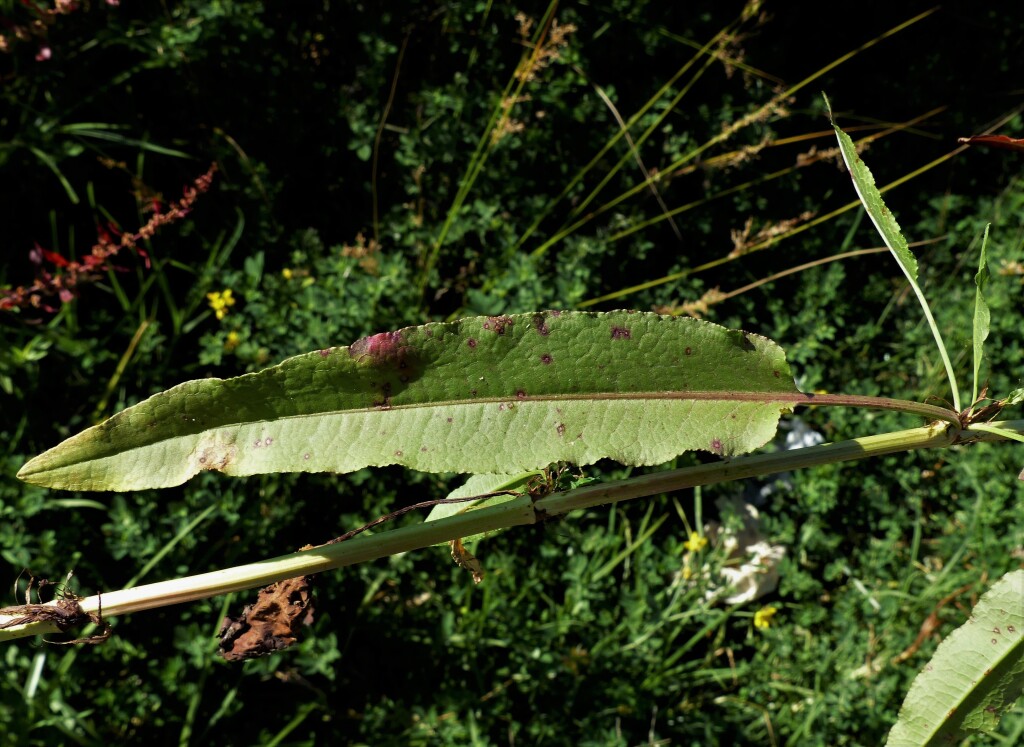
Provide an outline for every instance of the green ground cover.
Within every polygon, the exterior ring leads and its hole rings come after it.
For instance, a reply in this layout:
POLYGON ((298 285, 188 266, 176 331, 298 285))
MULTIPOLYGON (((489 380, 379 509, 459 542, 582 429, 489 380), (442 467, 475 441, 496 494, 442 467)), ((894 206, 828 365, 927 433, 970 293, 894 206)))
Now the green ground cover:
MULTIPOLYGON (((89 594, 258 560, 332 538, 405 505, 443 496, 464 479, 389 467, 340 475, 199 476, 177 489, 120 493, 59 492, 15 480, 25 460, 124 408, 186 379, 236 375, 385 330, 460 317, 559 309, 634 309, 694 315, 768 336, 783 346, 801 389, 915 399, 949 397, 945 370, 905 279, 881 245, 839 165, 820 90, 828 90, 840 122, 864 150, 880 186, 907 179, 885 195, 921 261, 920 278, 961 380, 970 381, 974 271, 987 222, 992 326, 983 378, 1000 395, 1020 386, 1024 190, 1018 153, 957 146, 956 138, 989 129, 1020 138, 1020 12, 866 3, 836 30, 790 7, 630 2, 509 6, 484 2, 369 4, 246 2, 61 5, 1 3, 0 171, 4 178, 0 329, 0 580, 11 586, 25 570, 56 581, 73 568, 75 591, 89 594)), ((239 665, 215 656, 221 620, 251 600, 241 594, 119 618, 104 646, 4 645, 0 684, 0 730, 17 744, 236 744, 871 744, 883 742, 914 676, 992 582, 1024 562, 1020 448, 983 444, 796 472, 778 480, 681 491, 493 536, 475 548, 487 574, 479 586, 439 547, 318 576, 315 622, 294 649, 239 665), (784 550, 776 591, 737 605, 709 598, 733 560, 724 538, 743 524, 743 504, 757 507, 762 537, 784 550), (694 538, 711 521, 727 528, 707 543, 694 538)), ((803 411, 778 438, 815 432, 833 441, 921 424, 905 415, 821 408, 803 411)), ((977 745, 1017 744, 1024 730, 1020 706, 977 745)), ((615 479, 644 472, 607 461, 586 469, 587 478, 615 479)), ((682 455, 668 466, 689 466, 713 457, 682 455)))

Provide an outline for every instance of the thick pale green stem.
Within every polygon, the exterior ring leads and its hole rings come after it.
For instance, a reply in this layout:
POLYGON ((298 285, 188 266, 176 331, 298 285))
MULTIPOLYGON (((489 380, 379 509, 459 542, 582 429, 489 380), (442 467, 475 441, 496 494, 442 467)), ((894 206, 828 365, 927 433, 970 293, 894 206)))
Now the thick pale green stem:
MULTIPOLYGON (((79 601, 86 614, 101 611, 106 618, 263 586, 291 577, 307 575, 405 552, 492 530, 528 524, 571 511, 653 495, 669 491, 809 467, 919 449, 943 447, 966 440, 1003 441, 1002 433, 978 430, 961 431, 941 422, 928 426, 791 451, 734 458, 706 465, 651 474, 609 484, 592 485, 534 500, 525 495, 502 504, 476 510, 439 520, 396 529, 375 535, 364 534, 345 542, 319 547, 252 564, 85 598, 79 601)), ((33 622, 0 630, 0 641, 56 632, 53 622, 33 622)), ((990 428, 1024 433, 1024 420, 991 423, 990 428)), ((28 614, 23 610, 0 615, 0 625, 28 614)))

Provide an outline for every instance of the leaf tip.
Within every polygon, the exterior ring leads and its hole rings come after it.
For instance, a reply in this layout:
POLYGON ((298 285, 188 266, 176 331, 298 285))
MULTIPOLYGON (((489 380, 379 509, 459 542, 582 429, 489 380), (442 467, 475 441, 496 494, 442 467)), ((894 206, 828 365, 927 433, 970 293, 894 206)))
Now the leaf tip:
POLYGON ((826 93, 822 90, 821 95, 824 101, 830 122, 834 127, 835 125, 831 103, 826 93))

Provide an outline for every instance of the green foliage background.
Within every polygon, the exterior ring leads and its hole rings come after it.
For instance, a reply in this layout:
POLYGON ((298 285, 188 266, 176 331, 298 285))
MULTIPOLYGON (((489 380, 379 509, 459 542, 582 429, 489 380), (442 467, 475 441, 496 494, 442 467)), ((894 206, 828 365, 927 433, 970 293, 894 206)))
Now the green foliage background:
MULTIPOLYGON (((600 90, 626 120, 715 34, 740 16, 743 4, 650 2, 562 3, 553 10, 568 42, 521 90, 507 133, 495 141, 489 123, 535 29, 522 37, 517 12, 539 22, 552 5, 474 3, 197 2, 89 4, 37 26, 0 57, 0 165, 5 241, 0 286, 30 282, 33 242, 72 258, 90 250, 99 224, 135 230, 155 197, 168 201, 214 161, 220 174, 187 220, 164 229, 145 246, 151 265, 123 252, 112 271, 51 313, 34 310, 0 316, 0 558, 0 581, 26 569, 55 580, 74 568, 77 591, 91 593, 244 563, 329 539, 401 505, 443 496, 459 478, 384 469, 343 476, 199 477, 180 489, 120 495, 66 494, 30 488, 13 479, 24 459, 131 403, 188 378, 235 374, 380 330, 460 315, 564 308, 725 258, 750 217, 753 233, 808 211, 822 217, 856 198, 833 159, 794 169, 798 155, 835 147, 817 91, 829 91, 841 124, 861 137, 944 105, 942 112, 872 142, 864 156, 883 185, 955 149, 955 140, 1009 115, 999 131, 1020 138, 1021 9, 944 8, 857 54, 657 184, 668 208, 698 203, 669 222, 625 232, 663 212, 649 189, 609 204, 644 179, 622 139, 560 200, 564 188, 620 129, 600 90), (208 308, 206 294, 229 289, 238 301, 221 321, 208 308), (610 183, 577 217, 572 212, 607 173, 610 183), (466 178, 479 142, 489 154, 471 185, 466 178), (593 213, 594 217, 538 253, 565 226, 593 213), (747 157, 715 161, 747 146, 747 157)), ((299 646, 272 658, 231 666, 214 655, 221 618, 248 600, 220 599, 115 620, 115 638, 102 647, 66 648, 23 642, 0 650, 0 729, 11 744, 209 743, 306 744, 865 744, 883 741, 910 682, 936 645, 932 635, 904 663, 893 663, 934 610, 943 634, 959 623, 990 581, 1024 562, 1020 449, 1001 443, 818 469, 763 487, 728 485, 637 502, 494 538, 478 547, 488 578, 478 587, 439 550, 401 556, 319 577, 317 622, 299 646), (726 560, 723 547, 708 546, 692 582, 682 577, 689 529, 716 515, 715 498, 745 491, 759 506, 770 541, 788 547, 777 593, 738 609, 704 603, 703 592, 726 560), (762 603, 779 608, 767 630, 752 625, 762 603)), ((885 255, 866 255, 787 276, 706 310, 708 319, 768 335, 785 347, 802 389, 920 398, 948 396, 938 356, 895 264, 885 255)), ((989 386, 999 396, 1019 386, 1024 189, 1018 154, 973 148, 885 195, 910 240, 939 239, 918 250, 922 283, 968 383, 973 274, 983 224, 993 222, 989 386)), ((746 21, 728 53, 755 71, 713 59, 676 107, 657 119, 709 58, 704 55, 630 130, 654 129, 638 152, 648 171, 662 171, 771 99, 780 83, 793 84, 928 7, 859 4, 841 28, 823 29, 818 15, 781 3, 746 21)), ((797 264, 880 243, 856 209, 754 253, 587 308, 676 308, 717 287, 727 292, 797 264)), ((889 414, 811 410, 799 416, 831 441, 913 425, 889 414)), ((1020 708, 979 744, 1015 744, 1024 730, 1020 708)), ((0 9, 11 25, 41 17, 8 0, 0 9)), ((632 472, 609 462, 587 475, 611 480, 632 472)))

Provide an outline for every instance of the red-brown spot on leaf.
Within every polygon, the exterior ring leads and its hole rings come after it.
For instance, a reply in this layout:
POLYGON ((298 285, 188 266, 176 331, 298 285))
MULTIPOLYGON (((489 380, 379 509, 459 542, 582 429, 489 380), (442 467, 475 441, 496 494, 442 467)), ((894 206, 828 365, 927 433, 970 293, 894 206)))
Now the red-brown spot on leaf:
POLYGON ((494 332, 499 335, 504 335, 507 329, 513 325, 514 321, 510 316, 494 316, 490 317, 483 323, 483 328, 494 332))
POLYGON ((630 331, 623 327, 613 326, 611 329, 611 339, 630 339, 630 331))
POLYGON ((478 344, 476 339, 474 338, 469 338, 468 337, 467 342, 468 347, 473 348, 475 348, 478 344))
POLYGON ((516 395, 518 399, 524 399, 528 396, 524 389, 521 389, 517 390, 516 395))
POLYGON ((685 348, 685 355, 689 356, 690 355, 692 354, 692 348, 688 346, 688 347, 685 348))
POLYGON ((713 438, 711 442, 711 451, 717 454, 721 454, 723 451, 723 445, 721 439, 717 438, 713 438))
POLYGON ((553 360, 552 355, 545 353, 540 356, 540 361, 546 365, 551 364, 553 360))
POLYGON ((566 426, 562 423, 558 423, 556 429, 558 436, 563 436, 566 430, 566 426))

